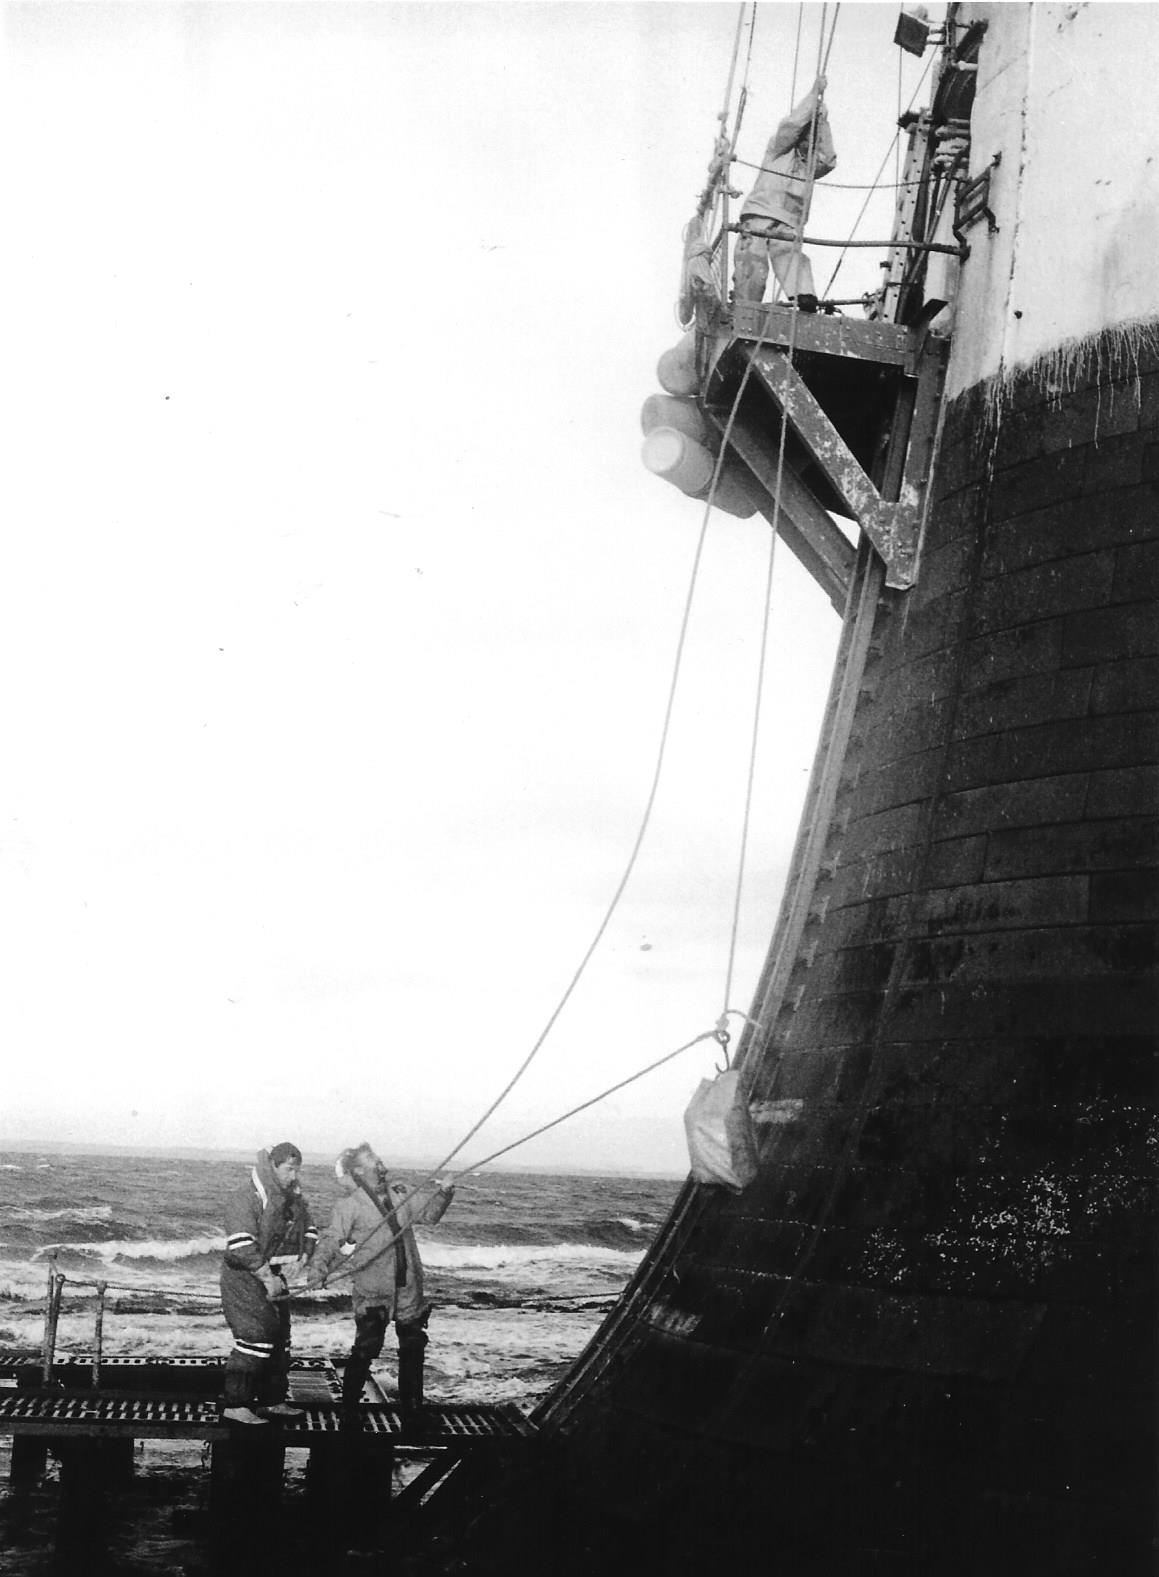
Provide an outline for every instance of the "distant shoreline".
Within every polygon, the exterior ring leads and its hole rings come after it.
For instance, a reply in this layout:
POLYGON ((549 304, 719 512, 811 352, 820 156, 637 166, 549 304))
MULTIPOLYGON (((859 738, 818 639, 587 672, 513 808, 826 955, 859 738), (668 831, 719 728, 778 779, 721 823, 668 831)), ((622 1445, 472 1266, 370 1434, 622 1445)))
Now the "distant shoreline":
MULTIPOLYGON (((8 1139, 0 1137, 0 1154, 40 1154, 148 1157, 252 1162, 257 1149, 168 1146, 153 1144, 134 1145, 54 1140, 8 1139)), ((683 1181, 686 1172, 625 1167, 619 1169, 509 1163, 502 1166, 479 1168, 479 1175, 512 1173, 569 1177, 619 1177, 676 1181, 683 1181)), ((434 1159, 391 1156, 391 1164, 403 1171, 425 1171, 438 1164, 434 1159)), ((303 1150, 306 1164, 329 1166, 333 1163, 333 1151, 317 1152, 303 1150)))

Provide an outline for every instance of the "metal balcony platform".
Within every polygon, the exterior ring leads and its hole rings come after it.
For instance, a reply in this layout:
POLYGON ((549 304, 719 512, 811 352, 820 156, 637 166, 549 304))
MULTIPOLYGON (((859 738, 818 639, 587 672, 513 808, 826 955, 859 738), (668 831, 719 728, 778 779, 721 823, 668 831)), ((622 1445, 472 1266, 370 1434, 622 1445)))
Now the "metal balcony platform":
POLYGON ((718 305, 711 326, 716 335, 785 348, 792 343, 798 352, 844 357, 899 368, 915 376, 922 338, 911 329, 883 320, 868 320, 827 313, 805 314, 783 304, 736 302, 728 308, 718 305))
POLYGON ((915 582, 924 501, 930 474, 949 341, 930 333, 928 320, 904 327, 889 321, 802 312, 781 304, 702 302, 697 320, 700 409, 742 468, 750 497, 842 613, 851 591, 855 549, 834 519, 839 516, 863 533, 886 565, 885 586, 903 591, 915 582))

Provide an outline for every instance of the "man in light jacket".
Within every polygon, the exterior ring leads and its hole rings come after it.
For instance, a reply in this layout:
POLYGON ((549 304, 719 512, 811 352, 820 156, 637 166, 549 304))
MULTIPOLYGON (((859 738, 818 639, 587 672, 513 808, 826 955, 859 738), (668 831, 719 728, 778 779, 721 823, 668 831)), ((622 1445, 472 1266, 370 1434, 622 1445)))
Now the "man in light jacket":
POLYGON ((811 152, 813 180, 827 175, 836 167, 836 155, 826 113, 821 98, 827 79, 819 76, 808 94, 779 125, 768 143, 757 180, 741 208, 741 234, 734 257, 734 299, 760 303, 767 283, 770 263, 783 292, 801 311, 816 312, 817 302, 810 263, 801 249, 800 239, 809 214, 811 152))
POLYGON ((426 1327, 432 1305, 423 1295, 422 1267, 413 1229, 416 1225, 433 1225, 443 1216, 454 1190, 433 1183, 413 1192, 402 1182, 392 1179, 372 1147, 365 1143, 340 1153, 334 1170, 343 1191, 313 1258, 308 1285, 321 1288, 337 1264, 351 1271, 356 1336, 343 1376, 342 1407, 347 1422, 356 1421, 363 1387, 383 1346, 387 1324, 394 1320, 399 1349, 398 1386, 400 1406, 410 1411, 422 1406, 424 1353, 428 1341, 426 1327))

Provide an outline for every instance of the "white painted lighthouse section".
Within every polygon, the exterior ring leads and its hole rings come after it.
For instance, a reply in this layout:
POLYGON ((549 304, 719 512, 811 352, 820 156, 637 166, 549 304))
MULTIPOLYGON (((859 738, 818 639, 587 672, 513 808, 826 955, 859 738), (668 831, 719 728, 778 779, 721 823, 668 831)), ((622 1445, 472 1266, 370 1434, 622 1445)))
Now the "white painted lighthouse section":
POLYGON ((947 394, 951 396, 979 381, 1033 362, 1107 328, 1154 321, 1159 315, 1159 120, 1155 108, 1159 53, 1159 4, 1031 4, 963 5, 960 21, 986 21, 972 121, 970 176, 981 174, 996 156, 989 194, 997 231, 981 218, 965 233, 971 252, 962 269, 947 394))

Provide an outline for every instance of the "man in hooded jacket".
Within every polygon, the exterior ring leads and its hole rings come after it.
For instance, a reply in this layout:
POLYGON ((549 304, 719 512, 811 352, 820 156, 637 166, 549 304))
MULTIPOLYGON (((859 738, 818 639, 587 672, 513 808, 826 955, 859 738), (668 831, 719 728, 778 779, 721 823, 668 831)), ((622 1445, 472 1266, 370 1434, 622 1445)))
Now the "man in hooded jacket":
POLYGON ((220 1281, 223 1311, 235 1340, 225 1368, 223 1417, 236 1424, 259 1425, 270 1419, 296 1418, 299 1410, 287 1402, 290 1347, 290 1320, 286 1266, 304 1264, 314 1252, 318 1236, 297 1179, 303 1158, 298 1147, 286 1141, 261 1152, 247 1182, 233 1192, 227 1206, 227 1243, 220 1281))
POLYGON ((761 302, 767 282, 770 262, 780 287, 801 311, 815 312, 818 306, 810 262, 801 249, 801 236, 808 217, 812 181, 830 173, 836 166, 836 154, 824 105, 820 102, 827 80, 821 75, 805 97, 778 126, 768 144, 756 182, 743 203, 740 220, 741 232, 734 258, 734 296, 737 301, 761 302))
POLYGON ((442 1218, 455 1190, 432 1183, 413 1191, 389 1174, 369 1143, 342 1151, 334 1168, 343 1192, 320 1239, 307 1285, 321 1288, 338 1262, 350 1270, 356 1337, 343 1375, 342 1406, 346 1420, 353 1422, 372 1363, 382 1350, 387 1324, 394 1320, 399 1350, 398 1385, 400 1406, 412 1411, 422 1405, 424 1353, 428 1341, 426 1327, 432 1305, 423 1294, 422 1266, 413 1229, 417 1225, 432 1225, 442 1218))

